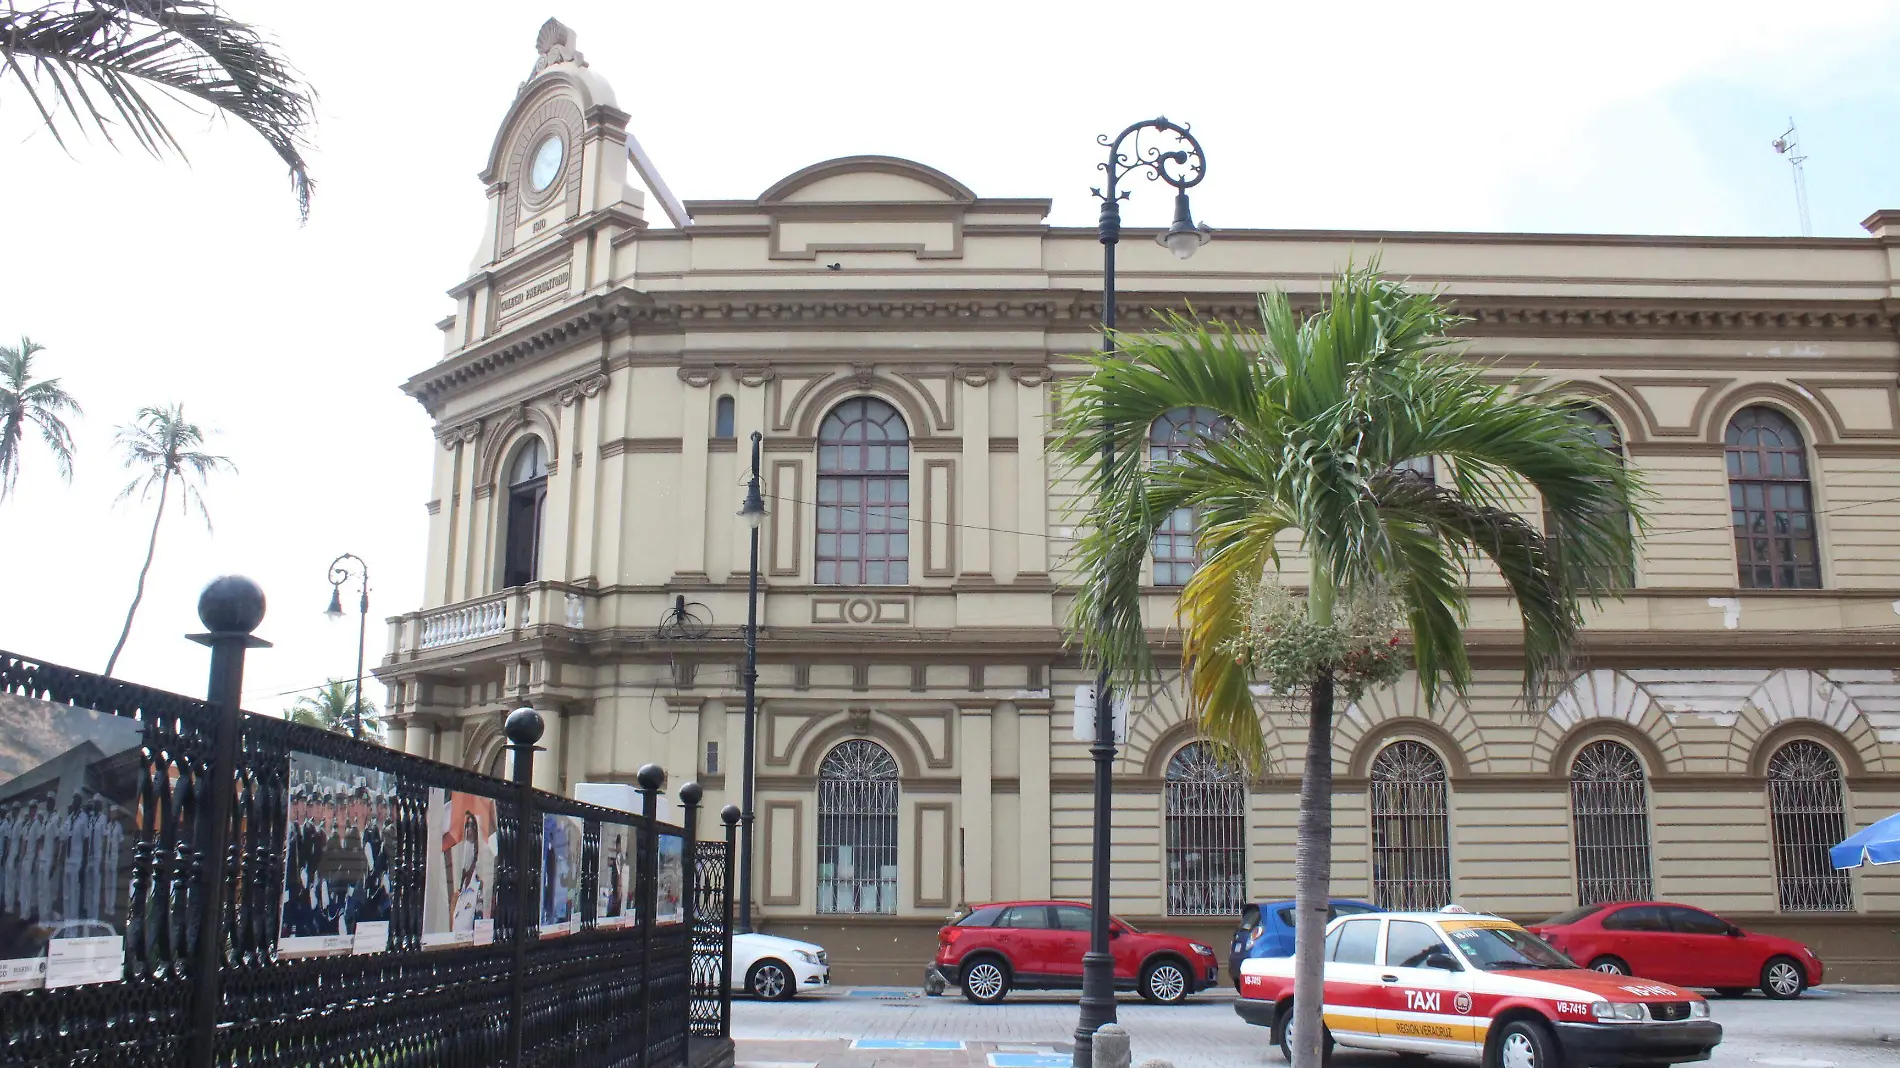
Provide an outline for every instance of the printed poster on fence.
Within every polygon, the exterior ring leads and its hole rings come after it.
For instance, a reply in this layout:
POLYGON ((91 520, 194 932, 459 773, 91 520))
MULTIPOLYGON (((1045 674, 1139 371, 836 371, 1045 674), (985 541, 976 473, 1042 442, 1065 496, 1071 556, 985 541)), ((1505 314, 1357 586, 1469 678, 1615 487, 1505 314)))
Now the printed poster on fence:
POLYGON ((542 843, 542 894, 540 928, 540 938, 558 937, 579 931, 582 918, 581 880, 584 845, 584 821, 577 817, 544 813, 542 843))
POLYGON ((69 986, 122 980, 124 971, 124 939, 135 846, 138 839, 137 800, 142 767, 142 726, 137 720, 12 694, 0 694, 0 991, 69 986))
POLYGON ((277 951, 284 958, 384 952, 387 948, 392 902, 392 853, 396 846, 396 775, 332 758, 292 751, 289 761, 289 815, 286 831, 283 906, 277 951))
POLYGON ((636 924, 637 908, 634 891, 633 869, 636 834, 632 827, 604 822, 600 824, 599 846, 600 858, 597 887, 596 925, 600 927, 616 927, 636 924))
POLYGON ((682 836, 662 834, 659 838, 659 856, 656 917, 658 925, 683 923, 684 865, 684 840, 682 836))
POLYGON ((496 800, 479 795, 437 788, 430 790, 425 835, 425 887, 422 944, 425 949, 491 944, 494 940, 498 824, 496 800))

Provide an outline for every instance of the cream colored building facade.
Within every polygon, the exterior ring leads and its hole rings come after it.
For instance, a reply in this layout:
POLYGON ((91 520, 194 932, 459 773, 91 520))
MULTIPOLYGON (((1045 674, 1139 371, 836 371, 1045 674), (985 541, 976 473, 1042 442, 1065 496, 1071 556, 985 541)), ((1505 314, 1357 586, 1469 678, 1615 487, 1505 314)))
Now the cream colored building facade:
MULTIPOLYGON (((1048 443, 1053 390, 1098 337, 1101 250, 1093 230, 1048 226, 1046 199, 981 197, 947 174, 901 159, 854 156, 798 169, 751 201, 686 201, 690 225, 667 227, 629 176, 627 114, 557 26, 489 150, 487 228, 443 330, 445 353, 404 385, 437 421, 425 604, 392 621, 383 679, 401 747, 486 771, 501 767, 501 717, 525 702, 548 716, 540 785, 627 780, 647 761, 705 785, 711 810, 738 796, 748 529, 738 517, 751 433, 761 433, 769 516, 762 535, 757 905, 768 929, 808 932, 830 947, 843 979, 913 979, 946 912, 965 901, 1088 894, 1090 760, 1071 732, 1073 687, 1085 678, 1062 641, 1076 483, 1053 463, 1048 443), (839 550, 838 514, 819 510, 845 482, 821 449, 837 434, 877 422, 876 493, 907 493, 906 537, 839 550), (849 740, 874 741, 894 765, 875 787, 824 794, 820 769, 849 740), (868 806, 895 854, 853 865, 836 851, 841 806, 868 806)), ((1280 286, 1312 306, 1335 268, 1378 249, 1386 271, 1442 290, 1469 317, 1470 357, 1572 394, 1608 417, 1627 459, 1657 492, 1634 593, 1592 615, 1577 680, 1551 708, 1517 701, 1515 614, 1495 583, 1480 574, 1469 641, 1481 671, 1472 693, 1427 710, 1411 682, 1345 712, 1336 743, 1335 894, 1393 900, 1392 878, 1421 876, 1464 906, 1535 919, 1575 905, 1601 846, 1646 869, 1650 894, 1707 906, 1747 925, 1810 937, 1838 977, 1900 979, 1900 872, 1815 875, 1807 836, 1856 829, 1900 806, 1900 212, 1875 214, 1857 239, 1755 239, 1230 230, 1184 264, 1132 229, 1121 244, 1121 321, 1181 305, 1245 323, 1260 290, 1280 286), (1816 566, 1788 588, 1741 588, 1730 506, 1730 431, 1765 419, 1809 494, 1816 566), (1596 742, 1636 769, 1616 814, 1590 810, 1578 756, 1596 742), (1403 758, 1438 762, 1414 784, 1437 810, 1402 825, 1379 784, 1403 758), (1605 844, 1604 819, 1642 840, 1605 844)), ((1172 884, 1209 878, 1194 836, 1232 834, 1215 902, 1289 897, 1302 725, 1263 702, 1270 766, 1256 781, 1178 792, 1166 771, 1194 734, 1171 687, 1138 695, 1116 771, 1115 909, 1135 921, 1218 935, 1234 914, 1172 884), (1166 812, 1217 794, 1233 811, 1196 823, 1166 812)), ((1168 647, 1172 590, 1148 595, 1157 646, 1168 647)))

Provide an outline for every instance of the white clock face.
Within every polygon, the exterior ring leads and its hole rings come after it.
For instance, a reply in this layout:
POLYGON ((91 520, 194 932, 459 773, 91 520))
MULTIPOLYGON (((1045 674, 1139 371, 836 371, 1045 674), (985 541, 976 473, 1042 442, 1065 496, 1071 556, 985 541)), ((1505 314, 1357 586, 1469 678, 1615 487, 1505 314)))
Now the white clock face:
POLYGON ((564 146, 560 137, 551 135, 542 140, 535 150, 530 171, 530 184, 532 191, 538 193, 547 189, 559 175, 564 155, 564 146))

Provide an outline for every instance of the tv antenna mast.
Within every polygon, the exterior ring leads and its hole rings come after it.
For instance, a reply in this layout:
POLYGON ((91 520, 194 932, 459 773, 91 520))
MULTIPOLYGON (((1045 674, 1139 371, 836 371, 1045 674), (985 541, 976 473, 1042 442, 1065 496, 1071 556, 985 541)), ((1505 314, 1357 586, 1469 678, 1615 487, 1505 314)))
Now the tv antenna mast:
POLYGON ((1804 165, 1808 157, 1799 148, 1797 131, 1794 121, 1791 117, 1786 132, 1771 143, 1777 153, 1786 156, 1791 166, 1802 237, 1812 236, 1811 224, 1805 182, 1804 165))

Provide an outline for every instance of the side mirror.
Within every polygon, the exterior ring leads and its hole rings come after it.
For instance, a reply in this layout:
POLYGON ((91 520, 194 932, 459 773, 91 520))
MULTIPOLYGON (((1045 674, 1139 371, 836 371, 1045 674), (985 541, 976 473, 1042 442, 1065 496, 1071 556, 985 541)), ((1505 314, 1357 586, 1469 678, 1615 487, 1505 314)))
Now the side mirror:
POLYGON ((1442 950, 1438 950, 1429 954, 1424 961, 1424 967, 1452 972, 1462 971, 1462 967, 1450 954, 1442 950))
POLYGON ((1746 932, 1737 925, 1729 924, 1726 933, 1729 937, 1737 938, 1745 937, 1746 932))
POLYGON ((1120 927, 1111 927, 1109 931, 1109 935, 1111 939, 1117 939, 1122 937, 1123 931, 1120 927))

